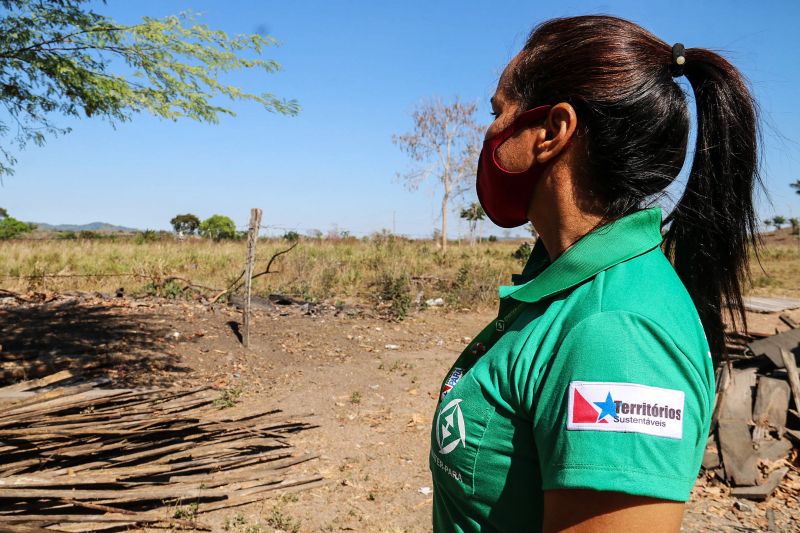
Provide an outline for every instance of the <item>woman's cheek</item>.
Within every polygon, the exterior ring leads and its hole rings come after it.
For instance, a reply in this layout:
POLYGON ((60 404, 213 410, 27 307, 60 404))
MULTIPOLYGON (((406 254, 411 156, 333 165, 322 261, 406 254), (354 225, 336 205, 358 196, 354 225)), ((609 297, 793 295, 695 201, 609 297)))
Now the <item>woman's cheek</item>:
POLYGON ((527 134, 523 134, 510 139, 501 145, 496 152, 496 157, 500 165, 506 170, 512 172, 521 172, 527 170, 533 162, 533 156, 529 140, 527 134))

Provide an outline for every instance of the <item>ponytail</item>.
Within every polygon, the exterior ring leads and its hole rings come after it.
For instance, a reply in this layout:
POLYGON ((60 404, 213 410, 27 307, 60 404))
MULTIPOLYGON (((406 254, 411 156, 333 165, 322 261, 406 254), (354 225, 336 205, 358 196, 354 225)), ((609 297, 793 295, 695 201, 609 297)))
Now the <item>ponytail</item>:
POLYGON ((693 88, 696 104, 697 131, 695 152, 685 192, 666 222, 670 224, 665 239, 665 250, 698 309, 712 352, 716 356, 725 354, 724 307, 733 324, 746 325, 746 319, 742 296, 742 284, 749 280, 748 271, 749 251, 758 249, 757 226, 753 197, 755 184, 760 184, 758 169, 758 128, 756 105, 741 75, 733 65, 719 55, 705 49, 687 49, 683 72, 693 88))

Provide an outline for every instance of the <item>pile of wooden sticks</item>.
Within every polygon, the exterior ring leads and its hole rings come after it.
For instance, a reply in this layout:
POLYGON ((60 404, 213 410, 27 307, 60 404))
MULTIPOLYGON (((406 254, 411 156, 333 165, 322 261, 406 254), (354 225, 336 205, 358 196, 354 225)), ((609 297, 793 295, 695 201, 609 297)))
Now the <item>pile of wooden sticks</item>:
POLYGON ((202 521, 202 513, 262 500, 270 490, 288 491, 306 488, 322 483, 320 476, 293 476, 290 467, 316 457, 296 454, 288 439, 291 434, 314 427, 302 417, 290 418, 275 409, 232 416, 219 392, 204 388, 186 390, 168 389, 106 389, 102 380, 85 382, 66 371, 0 389, 0 531, 68 531, 129 530, 131 526, 209 529, 202 521))

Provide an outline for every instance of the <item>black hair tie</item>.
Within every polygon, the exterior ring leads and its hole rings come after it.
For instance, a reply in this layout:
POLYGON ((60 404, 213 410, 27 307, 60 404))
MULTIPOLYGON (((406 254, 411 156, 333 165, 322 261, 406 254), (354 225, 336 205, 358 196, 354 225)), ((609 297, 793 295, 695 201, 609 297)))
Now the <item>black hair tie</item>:
POLYGON ((673 77, 681 77, 684 73, 684 67, 686 62, 685 51, 685 46, 681 43, 675 43, 672 48, 672 56, 671 71, 673 77))

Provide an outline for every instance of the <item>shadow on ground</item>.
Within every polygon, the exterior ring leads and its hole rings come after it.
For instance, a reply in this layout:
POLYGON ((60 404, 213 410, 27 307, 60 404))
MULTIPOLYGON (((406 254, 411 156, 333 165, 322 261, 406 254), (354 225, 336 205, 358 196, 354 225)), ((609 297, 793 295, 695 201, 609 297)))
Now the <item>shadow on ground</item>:
POLYGON ((133 385, 154 385, 169 381, 169 373, 188 371, 179 366, 166 337, 169 331, 159 317, 147 311, 119 305, 112 300, 86 302, 77 298, 43 303, 28 303, 0 306, 0 384, 35 378, 68 368, 85 375, 103 374, 110 371, 117 382, 133 385))

